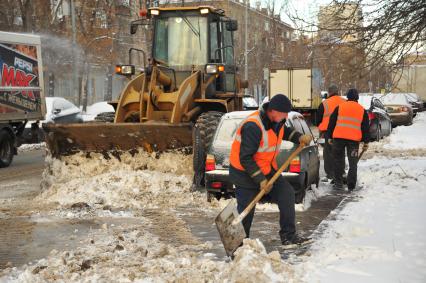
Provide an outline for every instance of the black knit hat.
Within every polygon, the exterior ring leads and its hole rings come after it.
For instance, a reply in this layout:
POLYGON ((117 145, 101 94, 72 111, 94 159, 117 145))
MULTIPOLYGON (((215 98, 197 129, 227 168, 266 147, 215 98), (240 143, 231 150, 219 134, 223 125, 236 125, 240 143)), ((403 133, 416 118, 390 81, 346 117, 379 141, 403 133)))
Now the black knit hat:
POLYGON ((282 94, 275 94, 277 95, 273 96, 269 102, 268 106, 268 110, 275 110, 279 112, 287 113, 291 111, 292 106, 290 101, 287 96, 286 96, 282 94))
POLYGON ((357 89, 349 89, 346 95, 348 100, 353 101, 358 101, 359 97, 359 95, 357 89))

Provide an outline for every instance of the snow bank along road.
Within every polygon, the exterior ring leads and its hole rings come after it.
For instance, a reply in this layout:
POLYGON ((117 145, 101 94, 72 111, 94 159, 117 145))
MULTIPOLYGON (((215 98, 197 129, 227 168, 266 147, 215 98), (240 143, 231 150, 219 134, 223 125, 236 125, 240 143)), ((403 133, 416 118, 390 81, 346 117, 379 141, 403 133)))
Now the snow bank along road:
MULTIPOLYGON (((413 126, 397 128, 392 135, 379 143, 375 143, 360 163, 359 180, 363 187, 340 206, 313 233, 315 243, 302 255, 280 254, 277 234, 278 226, 276 207, 269 205, 260 206, 254 225, 256 239, 247 240, 242 248, 238 250, 234 262, 222 256, 220 243, 213 235, 213 218, 226 203, 222 201, 207 204, 204 194, 190 192, 191 178, 191 157, 171 153, 163 154, 159 160, 144 153, 123 156, 120 163, 114 158, 107 160, 95 154, 87 160, 85 156, 76 155, 60 161, 47 158, 48 167, 43 173, 42 192, 33 199, 32 216, 41 219, 90 220, 98 223, 71 247, 53 250, 43 259, 18 267, 8 267, 3 270, 0 281, 25 282, 63 281, 70 282, 154 281, 169 282, 334 282, 426 282, 426 229, 422 218, 426 211, 426 158, 424 144, 413 136, 425 132, 426 116, 420 112, 413 126), (195 223, 199 221, 197 230, 186 223, 195 223), (268 242, 266 250, 262 241, 268 242)), ((315 197, 333 198, 327 184, 322 183, 319 189, 312 192, 302 208, 308 211, 315 208, 315 197)), ((67 236, 75 241, 79 232, 77 228, 67 236)))

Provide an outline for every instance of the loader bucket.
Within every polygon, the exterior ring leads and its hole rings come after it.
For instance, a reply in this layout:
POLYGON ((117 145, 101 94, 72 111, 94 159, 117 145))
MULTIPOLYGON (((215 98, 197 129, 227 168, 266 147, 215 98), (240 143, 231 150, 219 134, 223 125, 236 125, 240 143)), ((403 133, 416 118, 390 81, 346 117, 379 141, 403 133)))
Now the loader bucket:
POLYGON ((143 123, 110 123, 76 124, 43 124, 43 128, 46 133, 46 143, 53 157, 59 157, 63 155, 70 155, 81 151, 86 152, 130 151, 129 150, 142 148, 149 152, 162 152, 167 150, 183 148, 192 145, 192 132, 190 123, 174 124, 155 121, 143 123))

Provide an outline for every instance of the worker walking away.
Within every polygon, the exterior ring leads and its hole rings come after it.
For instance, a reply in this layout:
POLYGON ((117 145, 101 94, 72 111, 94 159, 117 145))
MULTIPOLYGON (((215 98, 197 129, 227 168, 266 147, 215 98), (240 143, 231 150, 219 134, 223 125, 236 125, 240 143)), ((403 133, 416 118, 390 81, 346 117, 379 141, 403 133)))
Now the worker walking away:
MULTIPOLYGON (((279 234, 283 245, 288 246, 300 245, 311 239, 302 237, 296 233, 295 216, 295 192, 290 183, 281 176, 276 180, 272 187, 267 186, 268 181, 278 169, 276 157, 279 153, 281 143, 283 139, 297 144, 301 143, 310 144, 312 137, 308 135, 303 135, 285 125, 286 120, 291 109, 291 102, 284 94, 277 94, 268 102, 263 104, 260 109, 247 117, 238 128, 232 145, 230 157, 230 180, 236 187, 237 210, 240 214, 255 197, 261 189, 266 191, 265 200, 278 204, 280 212, 280 230, 279 234)), ((242 222, 247 237, 249 237, 250 229, 254 214, 254 207, 242 222)))
POLYGON ((368 115, 365 109, 357 102, 359 97, 357 89, 349 89, 347 96, 347 101, 341 104, 335 109, 330 118, 326 136, 327 142, 333 145, 333 155, 335 164, 334 169, 334 189, 343 189, 343 176, 345 164, 345 148, 349 163, 349 169, 347 177, 347 183, 349 192, 352 192, 355 188, 357 180, 357 169, 359 146, 361 140, 365 151, 368 147, 369 138, 369 122, 368 115))
MULTIPOLYGON (((323 101, 320 105, 317 112, 317 125, 319 130, 319 134, 320 138, 324 138, 327 131, 328 126, 330 117, 333 112, 336 108, 338 106, 346 100, 338 95, 338 88, 336 84, 331 84, 328 89, 328 98, 323 101)), ((323 154, 324 164, 324 168, 326 175, 326 181, 330 180, 334 178, 334 172, 333 168, 334 166, 334 162, 332 152, 332 145, 324 142, 323 154)))

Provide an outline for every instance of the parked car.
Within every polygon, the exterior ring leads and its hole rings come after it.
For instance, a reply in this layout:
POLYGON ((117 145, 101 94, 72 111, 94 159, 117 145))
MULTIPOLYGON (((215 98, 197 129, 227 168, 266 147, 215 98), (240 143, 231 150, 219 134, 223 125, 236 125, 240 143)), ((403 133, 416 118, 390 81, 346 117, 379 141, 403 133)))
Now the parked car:
POLYGON ((256 100, 251 96, 244 96, 243 99, 243 106, 244 110, 254 110, 258 109, 259 106, 256 100))
POLYGON ((23 133, 22 139, 18 141, 19 144, 28 143, 38 143, 44 140, 44 133, 41 127, 41 123, 82 123, 83 120, 80 109, 67 99, 60 97, 46 97, 46 112, 45 119, 41 121, 30 121, 27 123, 23 133))
POLYGON ((413 117, 415 117, 417 113, 423 111, 423 102, 420 98, 416 93, 405 93, 406 96, 409 102, 412 107, 413 111, 413 117))
POLYGON ((375 140, 378 141, 382 138, 391 134, 392 130, 392 123, 390 115, 387 112, 384 105, 382 104, 380 100, 370 95, 360 95, 358 101, 367 111, 370 123, 370 136, 371 140, 375 140))
POLYGON ((107 122, 100 118, 109 118, 108 122, 109 122, 114 119, 115 115, 114 107, 107 102, 105 101, 101 101, 103 102, 98 102, 91 105, 87 107, 86 112, 82 115, 83 119, 85 122, 94 121, 98 121, 107 122))
POLYGON ((46 97, 46 117, 43 123, 79 123, 83 122, 83 121, 80 109, 67 99, 60 97, 46 97))
POLYGON ((411 125, 413 121, 413 110, 411 105, 408 100, 406 95, 402 93, 388 93, 379 97, 380 101, 382 102, 390 116, 392 122, 392 126, 405 125, 411 125))
MULTIPOLYGON (((206 159, 206 167, 205 180, 208 202, 214 197, 218 199, 222 197, 233 197, 235 193, 235 189, 233 185, 229 180, 229 161, 231 146, 236 132, 240 123, 254 111, 240 111, 225 114, 221 119, 216 131, 206 159)), ((319 172, 320 162, 318 150, 318 146, 313 140, 310 145, 303 149, 299 156, 291 161, 289 168, 281 174, 291 183, 295 190, 297 203, 302 202, 307 188, 310 188, 311 184, 319 184, 319 172)), ((286 124, 303 134, 313 135, 302 114, 295 112, 290 112, 286 124)), ((277 159, 278 166, 282 165, 290 154, 298 146, 288 141, 283 141, 281 145, 281 149, 277 159)))

